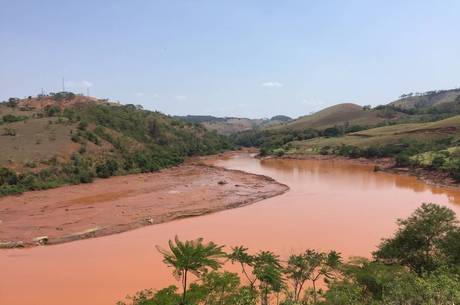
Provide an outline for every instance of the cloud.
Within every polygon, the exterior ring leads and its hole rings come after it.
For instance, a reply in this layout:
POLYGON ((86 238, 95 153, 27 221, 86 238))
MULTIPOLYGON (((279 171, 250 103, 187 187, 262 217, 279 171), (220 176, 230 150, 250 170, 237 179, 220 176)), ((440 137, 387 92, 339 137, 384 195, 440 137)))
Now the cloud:
POLYGON ((82 80, 78 81, 68 80, 70 81, 65 81, 65 87, 70 88, 88 88, 93 87, 93 84, 90 82, 86 80, 82 80))
POLYGON ((142 92, 137 92, 135 95, 138 97, 143 97, 144 95, 144 93, 142 92))
POLYGON ((284 85, 282 83, 278 82, 265 82, 261 84, 262 87, 279 88, 283 87, 284 85))

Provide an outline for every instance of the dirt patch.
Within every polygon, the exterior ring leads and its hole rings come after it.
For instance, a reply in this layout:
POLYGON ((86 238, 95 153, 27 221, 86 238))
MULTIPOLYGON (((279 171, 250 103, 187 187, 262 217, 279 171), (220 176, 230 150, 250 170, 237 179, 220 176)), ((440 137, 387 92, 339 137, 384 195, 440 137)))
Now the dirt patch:
POLYGON ((11 196, 0 198, 0 248, 24 247, 45 244, 53 244, 122 232, 143 226, 161 223, 184 217, 196 216, 246 205, 286 192, 289 188, 268 177, 196 163, 188 162, 187 164, 153 173, 124 176, 98 180, 90 184, 67 186, 44 191, 29 192, 18 196, 11 196))

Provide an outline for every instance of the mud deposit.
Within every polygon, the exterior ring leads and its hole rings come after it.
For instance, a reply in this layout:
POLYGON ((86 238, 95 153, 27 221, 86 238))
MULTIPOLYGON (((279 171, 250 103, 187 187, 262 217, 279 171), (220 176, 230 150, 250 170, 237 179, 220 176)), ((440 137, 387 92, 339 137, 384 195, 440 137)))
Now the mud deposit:
POLYGON ((265 176, 245 173, 241 171, 231 170, 200 164, 189 164, 153 173, 124 176, 98 180, 91 184, 68 186, 50 190, 25 193, 19 196, 11 196, 0 198, 0 248, 24 247, 45 244, 53 244, 122 232, 143 226, 161 223, 175 219, 206 214, 217 211, 241 206, 284 193, 289 188, 265 176))

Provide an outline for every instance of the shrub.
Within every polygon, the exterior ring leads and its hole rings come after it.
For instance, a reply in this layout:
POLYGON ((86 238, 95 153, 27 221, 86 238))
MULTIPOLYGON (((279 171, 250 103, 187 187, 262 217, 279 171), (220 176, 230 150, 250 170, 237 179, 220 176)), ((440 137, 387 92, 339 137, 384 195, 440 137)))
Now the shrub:
POLYGON ((118 169, 118 163, 114 160, 108 160, 103 163, 98 164, 96 167, 96 173, 99 178, 106 178, 110 177, 114 175, 118 169))
POLYGON ((60 114, 61 112, 61 111, 60 107, 52 105, 49 105, 44 108, 45 115, 48 117, 52 117, 60 114))
POLYGON ((409 155, 406 153, 402 152, 397 155, 395 159, 396 163, 396 165, 402 167, 406 167, 411 165, 411 161, 409 155))
POLYGON ((10 114, 6 115, 5 114, 2 118, 3 122, 8 123, 10 123, 20 121, 27 119, 27 117, 25 116, 17 116, 10 114))
POLYGON ((18 178, 16 174, 16 173, 9 169, 4 167, 0 167, 0 185, 12 185, 17 183, 18 182, 18 178))

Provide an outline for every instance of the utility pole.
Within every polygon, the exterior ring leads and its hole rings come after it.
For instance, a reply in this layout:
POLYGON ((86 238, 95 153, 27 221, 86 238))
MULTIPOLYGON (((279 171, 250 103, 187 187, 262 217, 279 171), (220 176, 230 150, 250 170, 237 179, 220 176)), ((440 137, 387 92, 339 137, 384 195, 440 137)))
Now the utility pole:
POLYGON ((62 77, 62 91, 65 92, 65 84, 64 77, 62 77))

